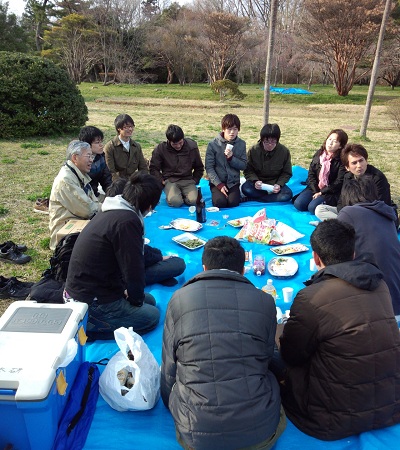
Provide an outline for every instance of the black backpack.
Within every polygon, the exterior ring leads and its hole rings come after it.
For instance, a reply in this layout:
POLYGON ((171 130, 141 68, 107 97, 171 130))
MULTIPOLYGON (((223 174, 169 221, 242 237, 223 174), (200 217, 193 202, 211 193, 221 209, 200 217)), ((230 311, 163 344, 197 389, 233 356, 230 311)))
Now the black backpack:
POLYGON ((74 245, 80 233, 78 232, 76 233, 72 233, 65 236, 59 241, 56 247, 53 255, 50 259, 50 267, 48 275, 60 282, 65 282, 67 277, 69 263, 74 245))

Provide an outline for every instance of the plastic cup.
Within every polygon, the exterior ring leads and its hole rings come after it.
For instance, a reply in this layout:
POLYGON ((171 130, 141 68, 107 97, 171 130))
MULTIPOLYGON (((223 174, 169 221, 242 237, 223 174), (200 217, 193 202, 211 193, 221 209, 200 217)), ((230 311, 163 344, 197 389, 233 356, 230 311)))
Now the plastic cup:
POLYGON ((314 258, 311 258, 310 261, 310 270, 311 272, 315 272, 317 271, 317 267, 315 263, 314 258))
POLYGON ((191 206, 188 208, 190 215, 194 215, 195 211, 196 211, 196 207, 195 206, 191 206))
POLYGON ((226 150, 232 150, 233 149, 233 145, 231 144, 227 144, 226 146, 226 150))
POLYGON ((289 287, 284 287, 282 290, 284 303, 291 303, 293 300, 293 288, 289 287))

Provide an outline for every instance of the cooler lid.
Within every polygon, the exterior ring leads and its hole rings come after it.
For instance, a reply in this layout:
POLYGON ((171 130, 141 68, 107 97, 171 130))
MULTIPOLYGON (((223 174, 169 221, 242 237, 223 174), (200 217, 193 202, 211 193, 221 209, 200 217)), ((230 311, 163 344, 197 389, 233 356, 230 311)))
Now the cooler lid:
POLYGON ((41 400, 48 396, 55 379, 57 369, 69 350, 69 341, 75 339, 80 323, 84 320, 88 307, 86 303, 71 302, 66 304, 41 304, 25 301, 16 301, 10 305, 0 318, 0 400, 18 401, 41 400))
POLYGON ((60 333, 62 332, 72 313, 72 309, 56 309, 43 307, 39 309, 36 307, 22 307, 15 310, 5 324, 0 329, 0 331, 15 332, 44 333, 60 333))

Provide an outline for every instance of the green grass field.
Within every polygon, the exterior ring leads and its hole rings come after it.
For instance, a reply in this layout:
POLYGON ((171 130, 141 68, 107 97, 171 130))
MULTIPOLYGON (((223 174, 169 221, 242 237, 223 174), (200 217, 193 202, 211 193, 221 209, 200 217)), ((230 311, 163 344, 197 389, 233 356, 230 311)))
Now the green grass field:
MULTIPOLYGON (((197 140, 203 157, 208 143, 218 133, 222 116, 229 112, 237 114, 241 120, 240 136, 251 146, 258 140, 259 131, 263 124, 263 86, 253 85, 240 86, 240 90, 248 96, 242 101, 220 101, 207 84, 181 86, 177 85, 104 85, 84 82, 80 88, 89 109, 89 120, 87 125, 94 125, 104 130, 106 142, 115 134, 113 123, 116 114, 129 113, 134 119, 136 125, 134 139, 141 143, 145 155, 149 158, 154 147, 158 142, 165 139, 165 129, 171 122, 180 125, 187 136, 197 140)), ((361 141, 359 135, 367 92, 367 86, 355 86, 349 96, 342 98, 337 96, 332 86, 311 86, 313 95, 271 95, 270 122, 279 124, 282 132, 281 142, 291 150, 293 164, 308 168, 312 156, 332 128, 342 128, 348 133, 350 142, 362 143, 369 152, 369 162, 382 170, 387 176, 392 187, 392 197, 400 204, 400 151, 399 134, 386 111, 386 101, 400 97, 400 92, 386 87, 377 87, 368 129, 366 141, 361 141)), ((50 255, 48 247, 48 216, 34 213, 33 208, 35 198, 49 195, 52 182, 65 158, 65 150, 69 141, 77 136, 64 135, 61 128, 59 136, 41 138, 24 136, 23 123, 21 123, 21 137, 12 141, 0 140, 0 243, 8 240, 28 244, 32 261, 22 267, 1 262, 0 274, 4 276, 16 276, 37 282, 42 271, 47 268, 50 255)))

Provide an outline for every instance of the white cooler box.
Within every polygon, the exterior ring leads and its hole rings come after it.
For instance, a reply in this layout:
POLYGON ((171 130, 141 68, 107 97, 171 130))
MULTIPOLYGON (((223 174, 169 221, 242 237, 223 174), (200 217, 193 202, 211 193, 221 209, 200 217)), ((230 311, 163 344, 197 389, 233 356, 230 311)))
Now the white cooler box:
POLYGON ((11 443, 13 450, 51 450, 60 419, 79 367, 84 359, 84 351, 83 347, 86 342, 87 304, 74 302, 63 304, 47 304, 22 301, 17 301, 11 304, 0 319, 0 449, 11 443))

